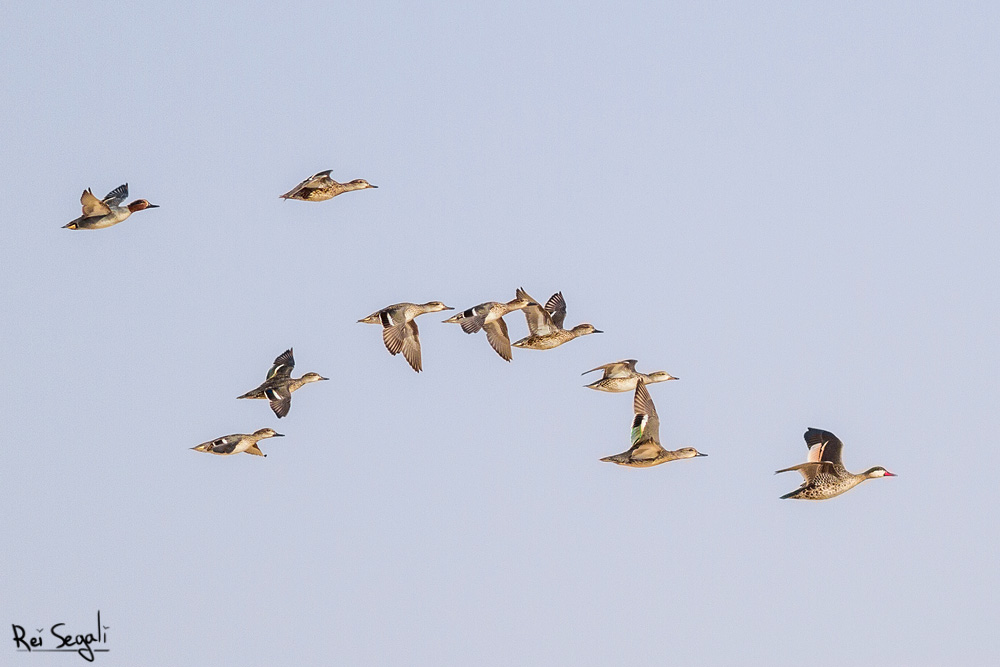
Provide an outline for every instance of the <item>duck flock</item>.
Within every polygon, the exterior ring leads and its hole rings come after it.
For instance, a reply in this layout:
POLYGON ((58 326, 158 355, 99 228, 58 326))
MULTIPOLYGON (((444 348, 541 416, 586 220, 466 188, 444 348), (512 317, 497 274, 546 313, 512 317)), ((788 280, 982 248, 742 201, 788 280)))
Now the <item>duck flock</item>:
MULTIPOLYGON (((602 332, 587 322, 565 329, 566 302, 561 292, 554 293, 543 306, 519 287, 512 301, 480 303, 443 321, 458 324, 467 335, 483 331, 492 349, 505 361, 512 361, 512 347, 540 350, 552 349, 582 336, 602 332), (530 335, 511 343, 504 316, 517 311, 523 312, 530 335)), ((630 447, 622 453, 605 457, 600 460, 634 468, 653 467, 670 461, 707 456, 690 447, 667 451, 660 443, 658 414, 646 385, 679 379, 662 370, 647 374, 637 371, 635 358, 601 365, 584 373, 603 371, 603 376, 586 387, 610 393, 634 391, 630 447)), ((842 442, 829 431, 809 427, 804 435, 808 450, 807 461, 775 472, 798 471, 804 479, 800 487, 780 498, 823 500, 837 496, 870 479, 895 475, 879 465, 857 474, 849 472, 842 463, 842 442)), ((401 354, 415 372, 422 371, 422 357, 416 316, 453 309, 438 300, 425 303, 402 302, 384 307, 357 322, 382 326, 382 340, 391 355, 401 354)), ((159 207, 142 198, 121 206, 128 197, 128 183, 117 187, 100 200, 88 189, 81 195, 82 215, 63 227, 74 230, 106 229, 126 220, 135 212, 159 207)), ((278 355, 262 384, 237 398, 242 399, 266 399, 279 420, 289 413, 293 392, 310 383, 328 379, 313 371, 293 379, 294 357, 291 348, 278 355)), ((378 188, 362 178, 343 183, 333 180, 328 169, 310 176, 280 198, 319 202, 353 190, 378 188)), ((283 436, 268 427, 249 434, 230 434, 192 447, 197 451, 220 455, 244 453, 266 456, 258 446, 262 439, 283 436)))

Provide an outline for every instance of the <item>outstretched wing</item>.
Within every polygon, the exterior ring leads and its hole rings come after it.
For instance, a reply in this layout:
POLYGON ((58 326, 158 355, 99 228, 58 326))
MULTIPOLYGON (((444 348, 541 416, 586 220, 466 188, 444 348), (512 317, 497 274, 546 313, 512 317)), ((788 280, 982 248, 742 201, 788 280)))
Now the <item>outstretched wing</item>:
POLYGON ((383 341, 388 351, 393 355, 399 354, 401 352, 414 371, 418 372, 422 371, 421 355, 419 339, 419 331, 415 322, 411 320, 383 328, 383 341))
POLYGON ((416 322, 412 320, 403 324, 404 335, 402 349, 403 356, 414 370, 419 373, 422 369, 421 352, 419 338, 419 331, 416 322))
POLYGON ((124 183, 107 194, 102 201, 102 202, 108 206, 119 206, 128 196, 128 184, 124 183))
POLYGON ((495 302, 487 302, 473 307, 461 313, 460 325, 465 333, 470 334, 475 333, 482 329, 485 322, 485 319, 495 302))
POLYGON ((633 419, 631 436, 633 445, 648 440, 659 443, 659 420, 653 403, 644 382, 639 381, 636 386, 633 405, 635 414, 633 419))
POLYGON ((288 414, 290 407, 291 395, 283 392, 279 392, 275 399, 270 400, 270 406, 278 419, 283 418, 288 414))
POLYGON ((264 392, 265 397, 270 401, 270 406, 278 418, 282 418, 287 415, 290 408, 291 392, 287 386, 268 387, 264 392))
POLYGON ((313 175, 301 184, 302 187, 321 187, 329 184, 332 179, 330 177, 331 170, 324 170, 313 175))
POLYGON ((290 376, 295 364, 293 356, 293 349, 289 348, 275 359, 272 366, 267 375, 268 380, 275 378, 286 378, 290 376))
POLYGON ((526 306, 523 310, 530 333, 533 335, 545 336, 555 332, 559 329, 552 320, 549 314, 537 305, 526 306))
POLYGON ((835 474, 834 464, 826 461, 816 461, 814 462, 807 462, 776 471, 776 474, 791 471, 798 471, 803 477, 804 481, 804 485, 811 483, 817 475, 822 473, 835 474))
POLYGON ((303 192, 301 191, 323 187, 327 187, 331 184, 332 180, 329 176, 332 170, 326 170, 317 173, 304 180, 294 188, 288 192, 280 196, 280 198, 295 198, 303 192))
POLYGON ((507 361, 511 361, 512 354, 508 331, 505 321, 501 318, 483 326, 489 343, 492 347, 501 357, 507 361))
POLYGON ((842 464, 842 454, 843 444, 833 433, 811 427, 804 433, 804 438, 809 449, 808 462, 826 461, 837 464, 842 464))
POLYGON ((521 310, 525 316, 527 325, 532 335, 548 335, 558 330, 549 313, 544 309, 521 288, 517 288, 516 297, 532 302, 521 310))
POLYGON ((566 303, 561 292, 557 292, 551 296, 544 306, 545 311, 550 314, 552 322, 559 328, 563 328, 566 312, 566 303))
POLYGON ((602 365, 583 373, 581 375, 599 370, 603 370, 603 379, 614 378, 630 378, 635 372, 635 367, 637 360, 631 359, 602 365))
POLYGON ((485 318, 483 315, 473 316, 463 318, 459 322, 462 329, 466 334, 472 334, 477 332, 482 328, 485 318))
POLYGON ((107 204, 96 198, 89 188, 83 192, 81 196, 82 212, 84 217, 96 217, 106 215, 111 211, 107 204))

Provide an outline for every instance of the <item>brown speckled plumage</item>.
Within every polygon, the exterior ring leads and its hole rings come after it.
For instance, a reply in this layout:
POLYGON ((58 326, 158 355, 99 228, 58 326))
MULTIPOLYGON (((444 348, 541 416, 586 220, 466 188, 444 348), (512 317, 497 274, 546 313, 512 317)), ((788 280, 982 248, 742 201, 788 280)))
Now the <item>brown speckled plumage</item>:
POLYGON ((363 179, 356 179, 346 183, 337 182, 330 177, 331 170, 325 170, 307 178, 290 191, 280 196, 280 198, 307 201, 324 201, 349 191, 379 187, 369 183, 363 179))
POLYGON ((842 442, 831 432, 809 427, 803 436, 810 451, 807 462, 776 471, 776 473, 798 471, 803 477, 804 481, 798 489, 782 496, 783 499, 822 500, 833 498, 846 492, 868 479, 895 475, 880 466, 873 467, 860 474, 849 473, 842 463, 842 442))

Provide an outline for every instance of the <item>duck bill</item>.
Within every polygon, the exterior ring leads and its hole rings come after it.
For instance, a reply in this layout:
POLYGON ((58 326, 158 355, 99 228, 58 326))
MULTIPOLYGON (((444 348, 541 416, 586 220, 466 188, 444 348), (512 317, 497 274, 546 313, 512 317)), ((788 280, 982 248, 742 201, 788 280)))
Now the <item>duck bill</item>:
POLYGON ((884 476, 895 477, 893 476, 898 476, 897 474, 886 471, 884 474, 884 476))
POLYGON ((698 452, 696 455, 696 457, 704 457, 708 456, 707 454, 698 452))
POLYGON ((600 334, 605 332, 601 330, 598 330, 594 329, 592 333, 596 333, 600 334))
POLYGON ((146 208, 148 209, 153 208, 159 208, 160 206, 158 205, 148 204, 146 208))
POLYGON ((272 437, 285 437, 285 435, 283 434, 278 433, 274 433, 272 437))

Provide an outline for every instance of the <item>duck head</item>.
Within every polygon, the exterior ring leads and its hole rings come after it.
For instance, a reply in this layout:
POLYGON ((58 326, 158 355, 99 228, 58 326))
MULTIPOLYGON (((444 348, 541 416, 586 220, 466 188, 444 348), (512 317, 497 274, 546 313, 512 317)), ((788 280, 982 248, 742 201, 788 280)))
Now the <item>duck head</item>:
POLYGON ((263 428, 255 431, 253 435, 261 439, 265 438, 276 437, 284 437, 284 435, 276 432, 270 428, 263 428))
POLYGON ((651 381, 654 382, 658 382, 672 380, 678 380, 679 378, 671 375, 664 371, 655 371, 655 372, 648 374, 651 381))
POLYGON ((160 206, 154 205, 144 199, 140 199, 132 202, 127 206, 130 212, 134 212, 150 208, 156 208, 160 206))
POLYGON ((525 298, 519 294, 518 297, 511 301, 507 302, 506 306, 516 309, 522 309, 528 306, 535 305, 539 305, 527 298, 525 298))
POLYGON ((454 308, 446 306, 446 305, 439 301, 432 301, 424 304, 425 312, 434 312, 446 310, 454 310, 454 308))
POLYGON ((686 447, 680 449, 675 452, 678 458, 686 458, 703 457, 708 455, 703 453, 698 452, 695 448, 690 447, 686 447))
POLYGON ((366 180, 362 179, 355 179, 344 185, 350 186, 353 189, 360 189, 377 188, 378 186, 370 184, 366 180))
POLYGON ((603 331, 597 329, 592 325, 588 323, 584 323, 573 327, 572 331, 575 335, 579 336, 596 333, 603 333, 603 331))
POLYGON ((864 473, 865 477, 869 479, 890 476, 898 476, 895 474, 890 472, 884 468, 880 466, 876 466, 871 468, 864 473))
POLYGON ((310 372, 305 374, 300 378, 302 382, 308 383, 320 381, 329 380, 315 372, 310 372))

